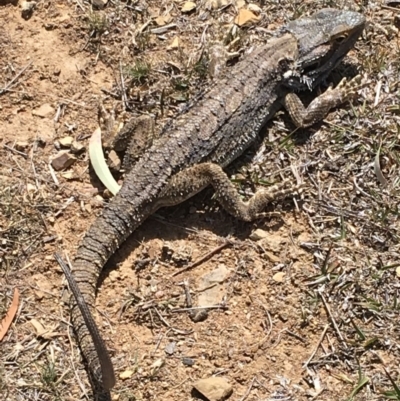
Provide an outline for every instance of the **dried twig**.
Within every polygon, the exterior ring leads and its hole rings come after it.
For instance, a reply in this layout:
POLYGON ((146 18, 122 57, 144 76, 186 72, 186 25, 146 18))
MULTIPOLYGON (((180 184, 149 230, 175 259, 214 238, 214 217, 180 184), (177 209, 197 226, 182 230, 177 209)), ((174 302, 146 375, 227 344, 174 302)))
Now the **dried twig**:
POLYGON ((199 259, 191 264, 175 272, 170 277, 174 277, 184 272, 192 269, 198 266, 217 253, 229 245, 233 244, 230 240, 226 240, 224 243, 215 248, 199 259))
POLYGON ((315 348, 311 354, 309 358, 305 363, 303 366, 304 368, 308 366, 308 365, 311 361, 315 355, 324 338, 329 327, 328 323, 327 325, 325 325, 324 329, 317 344, 315 348))
POLYGON ((245 393, 238 401, 244 401, 249 395, 256 379, 256 377, 253 377, 245 393))
POLYGON ((336 332, 343 344, 346 349, 347 347, 347 345, 343 336, 337 325, 335 320, 331 312, 330 308, 321 291, 318 292, 324 304, 326 310, 329 316, 333 326, 336 332))
POLYGON ((3 145, 4 147, 5 148, 11 151, 24 157, 25 158, 27 158, 28 155, 26 153, 19 151, 16 149, 7 145, 3 145))
POLYGON ((123 71, 122 64, 120 61, 119 68, 120 74, 121 92, 122 101, 124 106, 124 110, 127 110, 128 108, 128 101, 126 91, 124 76, 123 71))
POLYGON ((1 95, 7 92, 14 84, 19 77, 32 65, 33 61, 31 61, 16 74, 13 79, 4 86, 4 88, 0 89, 0 95, 1 95))

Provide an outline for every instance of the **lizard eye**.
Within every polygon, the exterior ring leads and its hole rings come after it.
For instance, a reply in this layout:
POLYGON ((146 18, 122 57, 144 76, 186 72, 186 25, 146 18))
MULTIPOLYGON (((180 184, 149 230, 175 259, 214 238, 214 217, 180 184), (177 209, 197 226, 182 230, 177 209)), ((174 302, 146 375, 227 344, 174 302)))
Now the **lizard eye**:
POLYGON ((346 38, 346 36, 345 35, 341 35, 336 37, 332 40, 337 44, 339 44, 343 42, 346 38))
POLYGON ((292 71, 292 67, 293 69, 292 62, 295 60, 290 60, 287 58, 285 59, 279 60, 279 62, 278 62, 281 69, 283 71, 290 74, 292 71))

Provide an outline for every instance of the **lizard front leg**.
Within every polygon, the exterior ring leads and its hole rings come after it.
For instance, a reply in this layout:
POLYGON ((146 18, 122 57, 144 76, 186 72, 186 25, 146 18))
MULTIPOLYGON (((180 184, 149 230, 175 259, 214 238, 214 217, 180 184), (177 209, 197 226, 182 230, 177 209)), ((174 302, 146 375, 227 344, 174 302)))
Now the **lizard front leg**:
POLYGON ((155 124, 154 119, 147 115, 143 115, 138 117, 130 119, 116 135, 110 144, 111 148, 118 152, 122 152, 123 156, 122 167, 125 173, 129 172, 133 166, 143 154, 152 144, 154 139, 156 139, 155 124))
POLYGON ((281 198, 293 193, 302 186, 290 184, 289 180, 284 181, 267 189, 260 189, 247 201, 243 201, 237 190, 221 167, 219 165, 211 163, 203 163, 183 170, 172 177, 167 186, 157 201, 158 207, 172 206, 180 203, 197 193, 209 185, 213 186, 218 200, 225 210, 234 216, 245 221, 252 221, 261 216, 267 204, 276 199, 281 198))
POLYGON ((352 98, 356 95, 356 91, 362 87, 360 74, 348 82, 345 77, 335 88, 329 88, 323 93, 312 101, 306 109, 302 102, 295 93, 290 93, 286 95, 283 102, 285 107, 294 123, 298 127, 308 127, 322 120, 332 108, 336 107, 352 98))
MULTIPOLYGON (((109 151, 114 151, 123 157, 121 164, 119 157, 115 157, 115 164, 121 166, 125 173, 129 172, 133 166, 158 136, 155 130, 155 122, 153 118, 147 115, 143 115, 136 117, 131 117, 120 129, 120 124, 116 123, 114 115, 114 111, 107 112, 103 104, 100 102, 99 113, 100 121, 103 128, 102 140, 103 148, 109 151)), ((118 168, 113 170, 120 171, 118 168)))

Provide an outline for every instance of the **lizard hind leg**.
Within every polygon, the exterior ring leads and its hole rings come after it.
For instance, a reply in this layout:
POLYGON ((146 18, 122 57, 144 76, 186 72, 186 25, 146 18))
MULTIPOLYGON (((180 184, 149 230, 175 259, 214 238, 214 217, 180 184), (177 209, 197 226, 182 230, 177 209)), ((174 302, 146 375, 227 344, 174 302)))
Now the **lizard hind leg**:
POLYGON ((252 221, 264 215, 263 211, 270 202, 277 199, 286 197, 301 188, 301 184, 293 184, 288 179, 267 189, 260 189, 247 201, 243 201, 237 190, 221 167, 219 165, 211 163, 203 163, 188 168, 178 173, 171 179, 162 195, 158 201, 160 207, 165 206, 171 206, 180 203, 189 198, 209 185, 212 185, 215 191, 217 199, 225 210, 232 215, 245 221, 252 221))

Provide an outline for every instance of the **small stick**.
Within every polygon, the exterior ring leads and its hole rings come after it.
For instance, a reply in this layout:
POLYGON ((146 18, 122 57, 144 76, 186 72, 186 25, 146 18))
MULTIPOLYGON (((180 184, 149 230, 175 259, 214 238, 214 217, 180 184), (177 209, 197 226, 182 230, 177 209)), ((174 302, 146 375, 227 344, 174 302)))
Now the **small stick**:
POLYGON ((86 11, 85 10, 80 0, 75 0, 78 5, 81 9, 82 11, 86 11))
POLYGON ((11 81, 7 84, 6 84, 4 88, 0 89, 0 95, 1 95, 8 91, 16 80, 32 65, 33 61, 31 61, 18 73, 17 73, 11 81))
POLYGON ((184 272, 192 269, 203 263, 205 261, 226 247, 232 244, 231 241, 227 240, 224 243, 215 248, 199 259, 191 264, 175 272, 170 277, 174 277, 184 272))
POLYGON ((188 280, 184 280, 183 283, 185 294, 186 301, 187 307, 188 309, 192 309, 193 306, 190 291, 189 284, 188 280))
POLYGON ((155 311, 161 321, 166 327, 171 328, 170 324, 168 322, 161 314, 158 310, 157 308, 154 308, 155 311))
POLYGON ((304 368, 306 368, 311 361, 315 355, 325 336, 328 328, 329 328, 329 324, 328 324, 326 325, 325 325, 324 329, 316 346, 314 350, 311 354, 309 358, 305 363, 303 367, 304 368))
POLYGON ((35 179, 36 186, 39 191, 40 186, 39 183, 37 176, 36 170, 33 160, 33 151, 31 154, 31 163, 32 169, 35 179))
POLYGON ((254 376, 249 386, 245 393, 238 401, 244 401, 249 395, 256 379, 254 376))
POLYGON ((56 175, 54 170, 50 162, 48 165, 48 166, 50 173, 51 176, 56 186, 59 186, 59 182, 56 175))
POLYGON ((118 98, 118 94, 109 90, 105 88, 101 88, 101 91, 106 94, 115 98, 118 98))
POLYGON ((173 331, 175 333, 182 335, 189 335, 193 333, 193 330, 186 331, 177 329, 171 326, 168 322, 161 314, 157 308, 153 308, 156 313, 161 321, 168 329, 164 336, 166 336, 169 331, 173 331))
POLYGON ((122 67, 122 63, 120 61, 120 72, 121 90, 121 95, 124 106, 124 111, 126 111, 128 107, 128 101, 126 93, 125 83, 123 73, 122 67))
POLYGON ((11 151, 24 157, 25 158, 29 157, 28 156, 26 153, 19 151, 18 150, 7 145, 3 145, 3 147, 11 151))
POLYGON ((330 308, 323 295, 320 291, 319 294, 324 304, 326 310, 329 316, 333 326, 340 339, 346 348, 347 348, 347 345, 336 323, 331 312, 330 308))
POLYGON ((191 312, 191 311, 202 310, 227 310, 228 308, 226 304, 220 303, 222 304, 218 304, 207 306, 190 307, 184 308, 176 308, 171 310, 172 313, 191 312))
POLYGON ((62 213, 75 199, 74 196, 70 196, 72 197, 68 198, 64 205, 53 215, 56 217, 62 213))
MULTIPOLYGON (((154 356, 156 352, 159 348, 162 340, 164 337, 164 335, 163 334, 159 334, 155 348, 150 354, 154 356)), ((168 334, 170 330, 166 330, 168 331, 164 334, 166 335, 168 334)))

